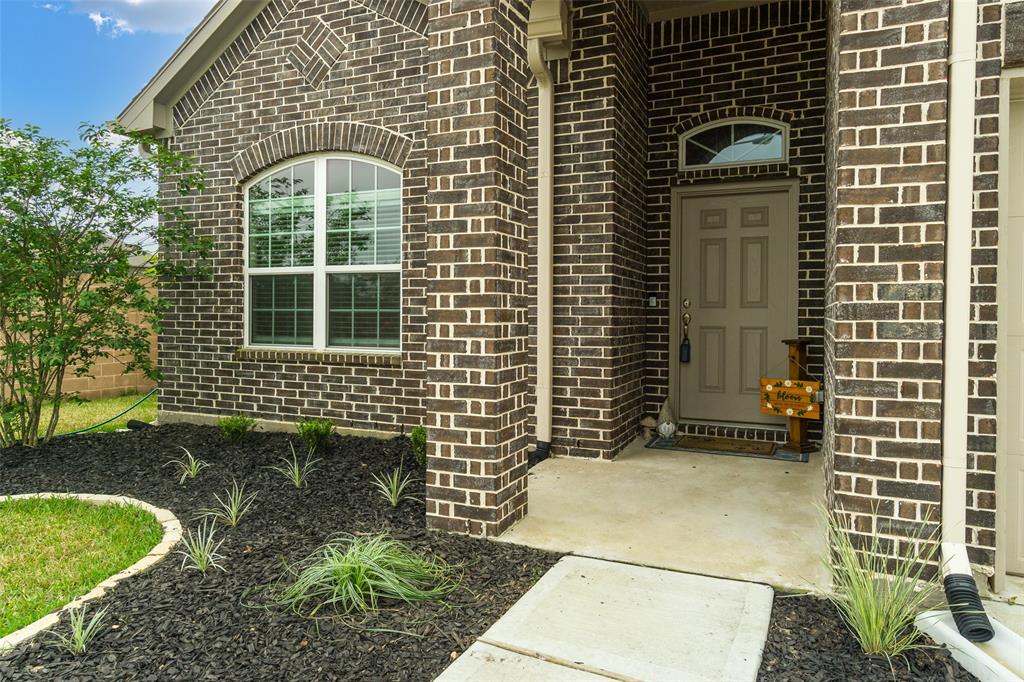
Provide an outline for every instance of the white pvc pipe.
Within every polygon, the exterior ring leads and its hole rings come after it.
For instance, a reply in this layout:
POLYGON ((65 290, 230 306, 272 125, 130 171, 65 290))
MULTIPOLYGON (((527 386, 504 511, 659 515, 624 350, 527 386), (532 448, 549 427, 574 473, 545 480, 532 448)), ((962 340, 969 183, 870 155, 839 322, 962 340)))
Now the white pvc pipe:
POLYGON ((528 41, 528 62, 537 80, 538 92, 537 195, 537 274, 536 297, 537 342, 536 347, 535 430, 538 447, 547 447, 551 442, 553 349, 553 227, 554 105, 553 84, 544 49, 540 39, 534 38, 528 41))
POLYGON ((948 111, 946 239, 944 305, 942 452, 942 500, 941 537, 944 574, 956 573, 972 575, 965 545, 966 524, 968 389, 972 230, 973 216, 973 174, 976 64, 977 37, 976 32, 977 0, 956 0, 952 3, 948 111))

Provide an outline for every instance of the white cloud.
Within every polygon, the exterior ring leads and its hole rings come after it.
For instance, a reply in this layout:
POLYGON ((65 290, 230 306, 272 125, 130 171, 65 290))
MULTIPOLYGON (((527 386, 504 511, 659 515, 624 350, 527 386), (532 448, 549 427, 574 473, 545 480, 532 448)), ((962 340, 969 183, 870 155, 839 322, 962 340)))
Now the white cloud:
POLYGON ((105 27, 109 26, 110 34, 113 38, 126 33, 130 34, 135 32, 134 28, 125 20, 96 12, 90 12, 87 17, 92 21, 96 28, 97 32, 102 32, 105 27))
POLYGON ((96 27, 97 31, 109 33, 111 37, 138 32, 180 34, 190 32, 214 4, 215 0, 71 0, 70 7, 72 12, 86 15, 96 27))

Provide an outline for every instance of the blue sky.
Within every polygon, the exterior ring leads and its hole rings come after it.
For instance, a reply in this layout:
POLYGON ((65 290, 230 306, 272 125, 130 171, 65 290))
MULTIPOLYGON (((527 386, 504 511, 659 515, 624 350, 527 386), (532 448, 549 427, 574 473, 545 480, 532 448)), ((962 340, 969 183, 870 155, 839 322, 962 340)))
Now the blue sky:
POLYGON ((37 124, 49 136, 76 140, 81 121, 100 122, 114 118, 175 50, 212 4, 214 0, 0 0, 0 117, 7 118, 17 127, 29 123, 37 124))

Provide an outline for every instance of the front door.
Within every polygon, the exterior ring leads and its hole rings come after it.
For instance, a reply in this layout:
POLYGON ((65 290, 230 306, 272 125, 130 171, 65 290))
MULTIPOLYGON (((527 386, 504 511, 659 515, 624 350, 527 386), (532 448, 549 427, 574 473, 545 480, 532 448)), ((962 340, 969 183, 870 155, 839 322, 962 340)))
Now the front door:
POLYGON ((679 365, 679 416, 684 419, 749 423, 778 423, 785 421, 759 412, 761 376, 787 377, 787 350, 782 341, 795 335, 796 233, 790 199, 795 189, 736 193, 725 185, 716 194, 680 194, 676 208, 681 241, 678 310, 672 323, 680 325, 678 338, 682 341, 684 315, 688 313, 689 363, 673 358, 679 365))

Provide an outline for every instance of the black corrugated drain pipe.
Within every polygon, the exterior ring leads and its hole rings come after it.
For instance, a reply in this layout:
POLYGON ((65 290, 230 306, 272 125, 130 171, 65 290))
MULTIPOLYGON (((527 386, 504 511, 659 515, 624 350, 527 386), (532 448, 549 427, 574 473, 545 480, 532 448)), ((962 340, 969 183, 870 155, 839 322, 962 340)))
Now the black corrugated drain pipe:
POLYGON ((944 587, 946 598, 958 630, 963 637, 972 642, 976 643, 987 642, 994 637, 995 631, 989 619, 984 610, 973 576, 951 573, 944 577, 944 587))

